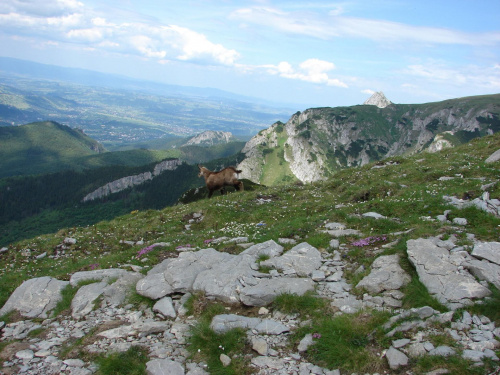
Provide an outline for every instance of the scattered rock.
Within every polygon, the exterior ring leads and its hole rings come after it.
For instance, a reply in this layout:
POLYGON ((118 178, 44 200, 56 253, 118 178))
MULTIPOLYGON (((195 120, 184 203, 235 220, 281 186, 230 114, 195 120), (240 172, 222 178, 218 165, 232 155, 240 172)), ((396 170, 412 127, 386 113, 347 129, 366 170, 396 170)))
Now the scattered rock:
POLYGON ((402 366, 407 366, 408 364, 409 359, 405 354, 391 346, 387 351, 385 355, 388 361, 389 367, 394 370, 398 369, 402 366))

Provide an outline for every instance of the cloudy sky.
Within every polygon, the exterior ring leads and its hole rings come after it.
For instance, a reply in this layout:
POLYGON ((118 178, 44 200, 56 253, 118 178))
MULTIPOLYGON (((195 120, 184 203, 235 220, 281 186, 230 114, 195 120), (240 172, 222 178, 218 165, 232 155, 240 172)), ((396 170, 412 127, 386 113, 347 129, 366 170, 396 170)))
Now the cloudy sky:
POLYGON ((360 104, 376 91, 383 91, 390 100, 396 103, 422 103, 472 95, 500 93, 500 1, 496 0, 354 0, 350 1, 254 0, 0 0, 0 55, 62 66, 83 68, 174 84, 216 88, 277 102, 294 103, 299 111, 314 106, 335 106, 360 104))

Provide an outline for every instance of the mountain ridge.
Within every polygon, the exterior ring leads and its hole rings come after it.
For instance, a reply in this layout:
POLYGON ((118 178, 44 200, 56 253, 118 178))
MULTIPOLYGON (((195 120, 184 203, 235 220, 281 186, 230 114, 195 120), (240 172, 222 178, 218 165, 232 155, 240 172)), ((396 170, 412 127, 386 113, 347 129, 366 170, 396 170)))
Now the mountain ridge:
POLYGON ((500 131, 500 94, 492 95, 469 97, 424 104, 409 105, 405 104, 392 104, 384 108, 379 108, 374 105, 365 105, 346 107, 311 108, 294 114, 286 123, 277 122, 254 137, 246 144, 242 151, 246 158, 237 166, 244 171, 242 176, 255 182, 267 184, 284 183, 294 180, 309 182, 327 178, 341 169, 365 164, 391 156, 409 154, 461 144, 471 139, 500 131))

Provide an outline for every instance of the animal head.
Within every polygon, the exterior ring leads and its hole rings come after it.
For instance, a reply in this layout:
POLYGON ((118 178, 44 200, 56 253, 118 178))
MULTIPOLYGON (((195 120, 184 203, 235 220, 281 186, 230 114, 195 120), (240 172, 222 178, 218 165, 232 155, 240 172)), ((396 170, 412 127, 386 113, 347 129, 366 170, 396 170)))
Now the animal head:
POLYGON ((206 172, 208 171, 205 167, 198 165, 199 171, 198 177, 203 177, 206 172))

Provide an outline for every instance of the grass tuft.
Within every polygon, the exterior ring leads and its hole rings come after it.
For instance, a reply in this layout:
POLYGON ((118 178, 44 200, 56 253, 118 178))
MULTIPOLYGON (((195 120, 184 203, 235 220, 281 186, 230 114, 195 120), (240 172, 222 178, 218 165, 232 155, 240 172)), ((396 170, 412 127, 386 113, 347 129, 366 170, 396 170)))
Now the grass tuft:
POLYGON ((106 356, 102 356, 97 359, 97 363, 99 367, 99 375, 146 375, 146 364, 149 360, 146 349, 139 346, 133 346, 125 352, 119 353, 113 353, 106 356))

